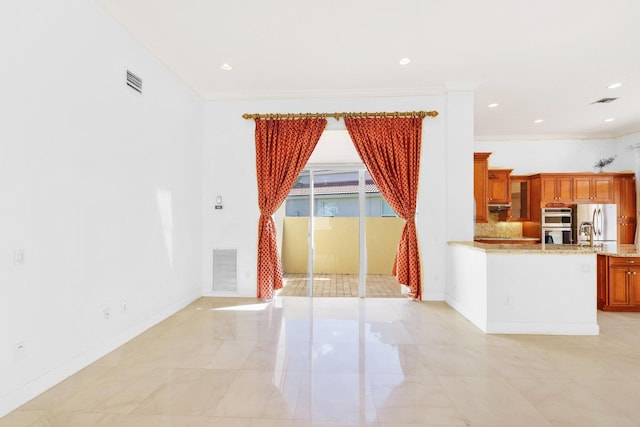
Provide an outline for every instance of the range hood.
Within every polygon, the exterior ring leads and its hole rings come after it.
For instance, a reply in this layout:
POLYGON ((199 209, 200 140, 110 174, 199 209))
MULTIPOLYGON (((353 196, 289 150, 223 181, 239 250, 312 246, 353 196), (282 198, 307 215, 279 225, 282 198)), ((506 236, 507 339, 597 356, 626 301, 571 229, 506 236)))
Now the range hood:
POLYGON ((488 204, 488 208, 489 212, 495 213, 496 212, 502 212, 510 209, 512 204, 508 204, 504 203, 506 204, 488 204))

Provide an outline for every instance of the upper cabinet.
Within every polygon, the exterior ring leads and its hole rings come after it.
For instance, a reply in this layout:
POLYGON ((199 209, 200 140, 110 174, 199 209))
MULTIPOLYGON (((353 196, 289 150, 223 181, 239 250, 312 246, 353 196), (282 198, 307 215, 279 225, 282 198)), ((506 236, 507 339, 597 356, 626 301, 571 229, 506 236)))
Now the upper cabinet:
POLYGON ((573 178, 573 201, 579 203, 612 203, 614 200, 613 176, 609 175, 596 174, 594 175, 575 175, 573 178))
POLYGON ((628 174, 622 174, 614 178, 614 196, 617 207, 617 220, 618 242, 622 244, 635 244, 636 221, 636 182, 634 174, 630 173, 628 174))
POLYGON ((573 177, 571 176, 548 174, 540 174, 541 202, 545 204, 550 203, 571 203, 573 199, 572 197, 573 187, 573 177))
POLYGON ((488 169, 488 204, 509 204, 511 200, 510 176, 512 169, 488 169))
POLYGON ((488 159, 491 153, 474 153, 474 195, 476 210, 475 212, 476 222, 488 222, 488 159))

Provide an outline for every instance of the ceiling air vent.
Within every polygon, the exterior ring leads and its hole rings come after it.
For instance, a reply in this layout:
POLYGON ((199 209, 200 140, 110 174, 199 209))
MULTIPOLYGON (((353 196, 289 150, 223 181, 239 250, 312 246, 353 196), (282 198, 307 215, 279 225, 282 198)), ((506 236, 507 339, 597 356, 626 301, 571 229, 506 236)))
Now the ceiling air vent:
POLYGON ((596 104, 599 103, 603 104, 612 102, 618 99, 619 98, 611 98, 605 97, 593 102, 592 104, 596 104))
POLYGON ((142 93, 142 79, 133 73, 128 70, 126 72, 126 85, 128 86, 139 93, 142 93))

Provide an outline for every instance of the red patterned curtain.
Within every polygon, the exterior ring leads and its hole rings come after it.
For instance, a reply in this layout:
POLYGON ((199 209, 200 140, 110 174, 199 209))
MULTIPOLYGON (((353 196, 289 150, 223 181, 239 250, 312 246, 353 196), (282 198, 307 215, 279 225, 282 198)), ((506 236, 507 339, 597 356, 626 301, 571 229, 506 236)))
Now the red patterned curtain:
POLYGON ((326 119, 286 119, 282 120, 256 119, 255 139, 256 149, 256 165, 258 192, 258 202, 261 213, 259 221, 258 236, 257 283, 257 297, 266 300, 272 299, 274 290, 283 288, 281 261, 277 251, 277 243, 275 226, 272 215, 285 200, 297 177, 306 164, 326 126, 326 119))
POLYGON ((356 149, 382 194, 396 213, 406 221, 403 230, 394 262, 393 273, 397 278, 398 282, 409 287, 411 297, 420 300, 422 292, 421 285, 420 260, 415 220, 417 193, 419 173, 422 126, 422 118, 345 118, 345 124, 356 149))

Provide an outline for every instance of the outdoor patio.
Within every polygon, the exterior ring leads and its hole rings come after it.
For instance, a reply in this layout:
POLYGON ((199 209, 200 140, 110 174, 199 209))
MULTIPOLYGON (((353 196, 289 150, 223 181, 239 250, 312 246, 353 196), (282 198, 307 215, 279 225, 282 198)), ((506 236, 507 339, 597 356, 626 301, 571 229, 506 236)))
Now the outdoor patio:
MULTIPOLYGON (((324 297, 358 297, 358 275, 354 274, 315 274, 313 281, 313 296, 324 297)), ((406 298, 400 291, 400 286, 396 281, 395 277, 390 275, 367 275, 366 284, 366 298, 406 298)), ((277 291, 277 295, 282 296, 307 296, 307 287, 309 279, 307 274, 284 274, 284 289, 277 291)))

